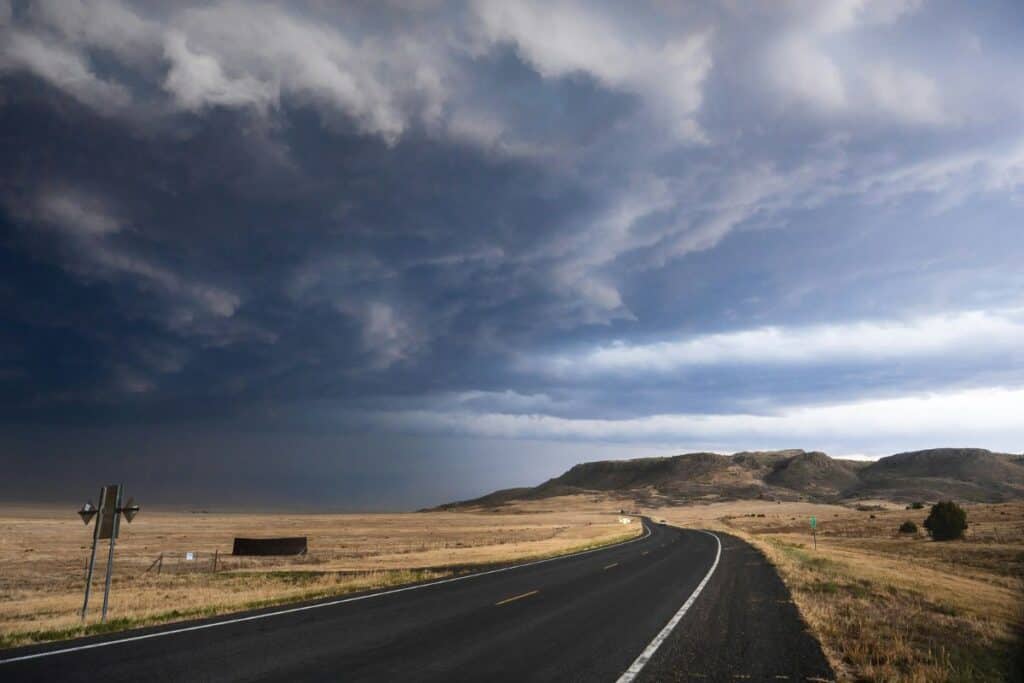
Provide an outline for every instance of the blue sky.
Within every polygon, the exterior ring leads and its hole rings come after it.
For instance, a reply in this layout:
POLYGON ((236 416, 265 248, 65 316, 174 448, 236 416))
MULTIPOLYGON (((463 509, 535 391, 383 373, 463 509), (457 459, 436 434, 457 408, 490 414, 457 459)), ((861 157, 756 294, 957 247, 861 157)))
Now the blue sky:
POLYGON ((586 459, 795 446, 864 458, 932 446, 966 445, 1024 451, 1024 55, 1024 8, 1018 3, 895 1, 644 3, 544 2, 161 3, 157 2, 0 2, 0 402, 0 456, 11 474, 0 487, 4 497, 74 498, 115 476, 163 503, 216 501, 360 508, 409 508, 540 481, 586 459))

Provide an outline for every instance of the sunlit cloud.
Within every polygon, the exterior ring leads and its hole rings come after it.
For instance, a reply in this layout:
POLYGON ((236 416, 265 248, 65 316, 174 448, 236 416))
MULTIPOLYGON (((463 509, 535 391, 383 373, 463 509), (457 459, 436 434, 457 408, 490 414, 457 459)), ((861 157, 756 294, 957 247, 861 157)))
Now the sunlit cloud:
POLYGON ((572 419, 540 414, 525 414, 410 411, 389 415, 364 416, 364 419, 383 420, 399 428, 427 433, 445 433, 518 439, 553 439, 694 444, 715 444, 731 450, 799 444, 868 444, 878 452, 899 450, 901 444, 915 441, 923 445, 975 444, 1010 450, 1019 449, 1020 414, 1024 414, 1024 388, 985 388, 830 404, 785 406, 770 414, 660 414, 628 419, 572 419))
POLYGON ((976 311, 916 318, 904 321, 868 321, 798 327, 766 327, 709 335, 697 335, 676 340, 638 344, 621 341, 575 354, 524 362, 524 367, 558 375, 588 376, 593 374, 666 373, 702 366, 725 365, 777 365, 874 364, 905 360, 959 359, 1009 353, 1020 354, 1024 346, 1024 313, 1019 310, 993 312, 976 311))

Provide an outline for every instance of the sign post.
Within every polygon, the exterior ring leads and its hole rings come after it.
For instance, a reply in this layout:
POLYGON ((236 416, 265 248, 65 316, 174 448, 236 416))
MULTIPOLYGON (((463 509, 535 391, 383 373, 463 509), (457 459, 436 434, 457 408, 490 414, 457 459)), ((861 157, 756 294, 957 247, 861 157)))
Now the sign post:
MULTIPOLYGON (((83 606, 81 612, 81 621, 85 621, 93 576, 96 553, 96 549, 99 533, 99 523, 96 523, 94 530, 90 558, 88 566, 83 606)), ((78 513, 82 518, 84 522, 87 526, 94 515, 98 514, 96 509, 89 500, 78 513)), ((102 494, 99 500, 103 501, 102 494)))
MULTIPOLYGON (((115 544, 119 530, 120 515, 115 513, 112 517, 112 526, 110 536, 104 593, 101 617, 101 622, 105 624, 107 616, 109 596, 112 578, 115 544)), ((116 488, 115 505, 113 509, 120 513, 122 502, 123 487, 119 484, 116 488)))
POLYGON ((816 531, 817 521, 815 516, 810 516, 810 527, 811 527, 814 546, 815 551, 816 549, 816 531))
POLYGON ((130 497, 127 504, 123 504, 123 486, 119 484, 102 487, 100 494, 100 505, 98 509, 93 507, 91 501, 85 504, 78 513, 86 525, 96 516, 90 559, 87 574, 81 618, 84 623, 86 617, 93 578, 97 545, 99 540, 109 539, 109 546, 101 621, 106 622, 112 577, 115 543, 119 534, 120 518, 122 514, 129 523, 139 511, 139 507, 130 497))

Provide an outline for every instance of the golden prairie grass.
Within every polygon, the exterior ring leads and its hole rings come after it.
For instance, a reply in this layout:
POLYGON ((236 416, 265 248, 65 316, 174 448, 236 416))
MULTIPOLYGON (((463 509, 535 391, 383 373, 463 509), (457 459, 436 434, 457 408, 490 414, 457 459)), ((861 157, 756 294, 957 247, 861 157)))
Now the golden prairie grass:
POLYGON ((638 522, 625 527, 606 509, 569 507, 565 510, 519 513, 291 514, 188 513, 146 510, 130 525, 124 524, 117 545, 108 625, 98 623, 106 558, 105 543, 98 554, 88 625, 83 629, 79 619, 91 535, 69 508, 0 506, 0 648, 117 629, 191 618, 445 577, 485 565, 546 557, 620 540, 640 533, 638 522), (287 558, 237 558, 229 555, 234 536, 273 537, 307 535, 310 551, 306 556, 287 558), (164 558, 160 574, 152 564, 162 553, 164 558), (218 572, 213 572, 214 552, 217 556, 218 572), (188 562, 184 553, 191 552, 196 559, 188 562))
MULTIPOLYGON (((928 510, 910 510, 886 501, 861 501, 867 509, 799 502, 736 501, 645 510, 651 517, 682 526, 716 529, 739 535, 757 546, 777 567, 812 632, 817 636, 841 680, 920 681, 1015 680, 1024 619, 1024 503, 967 506, 970 526, 965 540, 942 543, 896 532, 900 523, 909 519, 921 527, 928 510), (808 523, 811 514, 818 518, 818 548, 814 550, 808 523)), ((598 495, 579 495, 510 504, 497 510, 393 515, 293 515, 195 514, 144 511, 118 543, 110 628, 121 628, 437 578, 483 564, 544 556, 609 542, 640 531, 636 524, 628 531, 617 522, 617 509, 634 507, 627 499, 598 495), (308 535, 312 552, 306 558, 223 558, 233 536, 308 535), (144 570, 161 551, 166 554, 163 575, 144 570), (214 550, 221 550, 223 571, 213 574, 208 569, 214 550), (186 549, 198 553, 199 561, 190 564, 181 559, 186 549)), ((88 534, 69 509, 0 508, 0 647, 82 634, 75 614, 81 599, 88 534)), ((94 593, 94 615, 101 595, 94 593)))
POLYGON ((993 681, 1020 680, 1021 635, 1024 630, 1024 503, 967 506, 970 527, 964 540, 938 543, 925 538, 922 525, 928 510, 906 510, 901 506, 878 501, 881 510, 798 503, 749 502, 651 511, 676 524, 714 528, 738 535, 755 544, 778 569, 808 625, 821 642, 841 680, 900 681, 993 681), (904 520, 914 521, 921 530, 918 534, 901 534, 896 530, 904 520), (810 533, 809 516, 818 518, 817 550, 810 533))

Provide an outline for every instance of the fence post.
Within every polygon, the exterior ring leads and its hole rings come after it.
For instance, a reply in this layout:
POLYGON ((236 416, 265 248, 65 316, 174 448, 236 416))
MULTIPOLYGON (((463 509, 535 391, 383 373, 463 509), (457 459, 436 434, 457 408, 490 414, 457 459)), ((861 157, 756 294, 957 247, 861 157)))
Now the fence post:
MULTIPOLYGON (((144 573, 148 573, 150 571, 160 563, 162 558, 162 552, 147 568, 144 573)), ((159 569, 158 572, 159 574, 159 569)))
POLYGON ((215 551, 213 559, 213 573, 216 573, 217 569, 217 566, 219 549, 215 549, 215 551))

